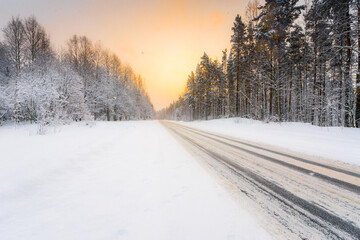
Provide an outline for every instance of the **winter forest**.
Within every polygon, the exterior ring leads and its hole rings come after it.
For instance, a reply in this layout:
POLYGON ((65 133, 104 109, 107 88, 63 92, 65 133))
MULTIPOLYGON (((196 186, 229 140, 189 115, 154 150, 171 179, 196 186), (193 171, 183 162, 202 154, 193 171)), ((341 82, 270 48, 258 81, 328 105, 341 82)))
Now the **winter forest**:
POLYGON ((231 47, 230 51, 224 50, 221 60, 210 58, 205 52, 196 68, 188 77, 185 93, 175 102, 158 114, 162 118, 181 120, 211 119, 235 116, 267 121, 291 121, 306 122, 321 126, 331 126, 360 127, 360 5, 360 0, 321 0, 305 1, 304 5, 300 4, 298 0, 266 0, 264 4, 260 6, 259 1, 255 0, 248 4, 246 12, 246 21, 238 15, 232 28, 231 47))
MULTIPOLYGON (((262 6, 258 0, 254 0, 249 3, 244 18, 238 15, 235 19, 230 38, 231 48, 223 50, 223 56, 219 59, 209 57, 205 52, 196 68, 189 75, 184 93, 167 108, 158 113, 159 118, 182 120, 212 119, 228 117, 240 117, 266 121, 287 121, 306 122, 321 126, 360 127, 360 0, 321 0, 305 1, 303 6, 298 0, 266 0, 262 6)), ((142 77, 134 73, 130 66, 122 63, 118 56, 103 48, 100 43, 94 43, 85 36, 72 36, 65 44, 61 50, 55 50, 45 29, 37 21, 35 17, 22 18, 14 16, 2 30, 3 40, 0 44, 0 123, 5 121, 24 122, 36 122, 43 126, 55 123, 88 120, 105 120, 110 121, 153 118, 154 110, 146 91, 142 77)))
POLYGON ((44 126, 51 124, 64 123, 73 121, 92 120, 103 120, 112 121, 134 119, 148 119, 153 117, 153 107, 145 90, 142 78, 134 73, 130 66, 122 64, 118 56, 103 48, 100 43, 93 44, 86 36, 73 36, 67 41, 63 50, 54 52, 49 36, 45 30, 38 22, 34 16, 23 19, 19 17, 13 17, 3 30, 3 42, 0 42, 0 123, 5 121, 24 122, 34 122, 44 126))

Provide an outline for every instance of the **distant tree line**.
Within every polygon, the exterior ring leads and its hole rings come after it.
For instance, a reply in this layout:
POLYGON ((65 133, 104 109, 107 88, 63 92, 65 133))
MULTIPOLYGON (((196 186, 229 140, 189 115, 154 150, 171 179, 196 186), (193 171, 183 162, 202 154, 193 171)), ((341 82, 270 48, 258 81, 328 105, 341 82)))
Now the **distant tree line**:
POLYGON ((253 0, 248 6, 246 13, 248 22, 244 23, 239 15, 235 18, 231 39, 231 47, 230 52, 224 51, 221 61, 211 59, 205 52, 194 72, 189 75, 185 92, 178 100, 158 113, 160 118, 191 120, 200 119, 210 119, 235 116, 268 121, 294 121, 307 122, 320 126, 331 126, 360 127, 360 0, 314 0, 304 5, 298 5, 298 0, 266 0, 263 6, 259 6, 259 1, 253 0))
POLYGON ((55 52, 51 46, 50 37, 33 16, 25 19, 13 17, 3 30, 4 41, 0 43, 0 121, 35 122, 44 125, 61 122, 88 120, 103 120, 112 121, 131 119, 148 119, 153 117, 153 107, 145 90, 143 81, 140 76, 136 76, 132 69, 127 65, 122 64, 118 56, 102 48, 99 43, 93 44, 87 37, 75 35, 67 41, 66 48, 59 52, 55 52))

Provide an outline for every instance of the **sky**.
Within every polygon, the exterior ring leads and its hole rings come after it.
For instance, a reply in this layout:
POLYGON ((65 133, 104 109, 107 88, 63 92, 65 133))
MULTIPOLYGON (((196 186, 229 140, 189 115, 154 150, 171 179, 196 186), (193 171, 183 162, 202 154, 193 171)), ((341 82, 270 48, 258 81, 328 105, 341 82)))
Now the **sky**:
POLYGON ((33 14, 49 33, 55 49, 60 49, 73 34, 86 35, 94 42, 100 41, 103 46, 118 55, 124 64, 129 64, 134 70, 136 74, 140 74, 145 80, 146 89, 156 110, 166 107, 184 92, 187 77, 196 66, 205 51, 212 58, 221 58, 222 50, 229 48, 229 44, 233 22, 237 14, 244 15, 248 0, 56 0, 0 0, 0 28, 2 29, 13 16, 27 17, 33 14))

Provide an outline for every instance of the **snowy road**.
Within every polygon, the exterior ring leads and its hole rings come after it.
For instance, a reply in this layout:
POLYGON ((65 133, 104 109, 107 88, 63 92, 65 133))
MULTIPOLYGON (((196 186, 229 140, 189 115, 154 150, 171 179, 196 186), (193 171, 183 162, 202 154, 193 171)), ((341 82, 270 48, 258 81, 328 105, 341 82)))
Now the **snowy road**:
POLYGON ((233 138, 196 129, 172 122, 162 122, 187 148, 191 152, 198 157, 215 173, 236 188, 238 197, 243 201, 247 202, 256 213, 263 218, 262 222, 270 232, 278 238, 289 239, 360 239, 360 172, 340 163, 335 163, 286 152, 233 138))

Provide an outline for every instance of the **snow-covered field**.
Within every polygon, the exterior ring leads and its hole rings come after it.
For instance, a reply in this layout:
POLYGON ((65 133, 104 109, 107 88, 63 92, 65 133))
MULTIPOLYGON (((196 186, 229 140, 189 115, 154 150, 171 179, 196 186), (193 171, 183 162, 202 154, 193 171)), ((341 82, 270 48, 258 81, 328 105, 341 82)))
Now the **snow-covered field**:
MULTIPOLYGON (((129 239, 179 240, 192 239, 270 239, 269 235, 258 225, 243 205, 235 201, 159 123, 155 121, 137 122, 101 122, 86 124, 75 123, 71 125, 49 130, 47 134, 42 136, 36 134, 37 129, 35 125, 10 126, 0 126, 0 240, 18 239, 54 240, 129 239)), ((193 123, 202 127, 226 124, 221 122, 209 122, 209 126, 202 123, 193 123)), ((260 124, 247 124, 256 128, 260 124)))
POLYGON ((254 142, 266 144, 321 158, 332 160, 345 162, 357 165, 360 165, 360 129, 355 129, 335 127, 319 127, 303 123, 266 123, 247 119, 235 118, 223 119, 204 121, 182 122, 182 124, 204 130, 227 135, 254 142))

